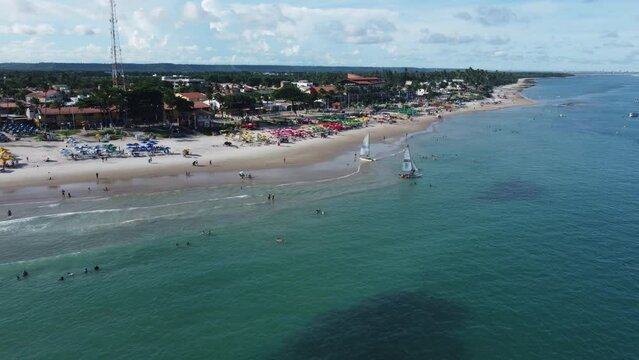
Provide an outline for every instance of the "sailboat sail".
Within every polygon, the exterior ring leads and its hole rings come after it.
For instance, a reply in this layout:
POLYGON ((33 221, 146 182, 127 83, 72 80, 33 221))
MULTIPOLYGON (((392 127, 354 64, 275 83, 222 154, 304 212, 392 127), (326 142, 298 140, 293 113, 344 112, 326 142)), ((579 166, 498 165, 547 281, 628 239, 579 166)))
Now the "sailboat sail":
POLYGON ((408 147, 407 147, 404 152, 404 156, 402 166, 402 171, 405 172, 409 172, 413 170, 414 164, 411 159, 410 151, 408 147))
POLYGON ((361 143, 360 152, 360 157, 370 157, 370 134, 367 134, 364 139, 362 145, 361 143))
POLYGON ((414 162, 411 159, 411 166, 413 171, 415 172, 419 171, 419 170, 414 162))

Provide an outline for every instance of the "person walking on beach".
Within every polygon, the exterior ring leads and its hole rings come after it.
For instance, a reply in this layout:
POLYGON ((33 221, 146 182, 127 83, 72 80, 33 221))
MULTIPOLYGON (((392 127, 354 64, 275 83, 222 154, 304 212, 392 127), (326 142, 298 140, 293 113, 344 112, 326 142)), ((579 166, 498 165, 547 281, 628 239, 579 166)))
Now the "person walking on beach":
MULTIPOLYGON (((8 213, 8 217, 12 217, 12 212, 9 208, 7 215, 8 213)), ((270 199, 270 194, 269 197, 270 199)))
POLYGON ((99 175, 96 171, 96 175, 95 173, 96 177, 96 180, 98 184, 99 182, 99 175))
POLYGON ((283 161, 284 165, 286 163, 286 159, 284 156, 283 161))
POLYGON ((65 197, 65 193, 66 193, 64 189, 62 189, 61 192, 63 199, 65 197))

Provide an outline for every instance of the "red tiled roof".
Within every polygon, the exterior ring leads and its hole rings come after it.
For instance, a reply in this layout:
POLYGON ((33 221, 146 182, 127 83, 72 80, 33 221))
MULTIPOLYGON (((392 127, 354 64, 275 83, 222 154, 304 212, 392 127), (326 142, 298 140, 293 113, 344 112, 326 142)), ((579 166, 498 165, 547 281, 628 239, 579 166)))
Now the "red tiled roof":
POLYGON ((378 85, 383 83, 385 82, 381 79, 376 77, 364 77, 356 74, 348 73, 346 79, 342 82, 348 83, 352 83, 358 85, 378 85))
POLYGON ((205 104, 207 103, 201 102, 194 102, 193 109, 210 109, 210 105, 205 104))
POLYGON ((335 85, 326 85, 324 86, 312 86, 310 90, 312 94, 319 93, 323 90, 328 93, 332 91, 336 93, 337 89, 335 85))
POLYGON ((180 96, 185 98, 191 101, 196 101, 202 99, 206 99, 207 97, 207 95, 203 93, 199 92, 187 92, 183 93, 179 93, 175 95, 180 96))
POLYGON ((51 116, 58 115, 85 114, 92 114, 101 113, 101 110, 97 108, 89 108, 69 107, 53 108, 41 107, 39 110, 41 114, 46 116, 49 115, 51 116))
POLYGON ((42 98, 46 96, 46 93, 42 91, 35 91, 25 95, 28 97, 33 97, 42 98))

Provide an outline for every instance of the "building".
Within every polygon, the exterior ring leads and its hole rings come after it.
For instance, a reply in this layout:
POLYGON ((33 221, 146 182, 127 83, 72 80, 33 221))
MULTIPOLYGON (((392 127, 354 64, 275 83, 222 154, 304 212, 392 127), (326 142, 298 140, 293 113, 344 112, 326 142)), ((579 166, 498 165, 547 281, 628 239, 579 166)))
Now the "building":
POLYGON ((202 102, 208 100, 207 95, 203 93, 199 92, 185 92, 183 93, 178 93, 177 92, 176 97, 180 97, 192 102, 202 102))
POLYGON ((312 83, 307 80, 299 80, 296 82, 290 83, 293 85, 303 92, 308 92, 308 91, 313 85, 313 83, 312 83))
POLYGON ((42 128, 43 126, 57 128, 61 127, 82 128, 84 124, 100 124, 104 120, 101 110, 97 108, 81 108, 73 106, 71 107, 51 108, 45 107, 39 107, 36 119, 42 128))
POLYGON ((205 80, 197 78, 191 78, 175 75, 171 76, 161 76, 161 80, 165 82, 171 83, 174 89, 181 87, 195 87, 197 88, 205 86, 205 80))
POLYGON ((58 101, 63 101, 63 94, 56 90, 51 89, 46 91, 35 91, 30 93, 25 96, 26 102, 29 103, 34 99, 36 99, 42 104, 50 103, 58 101))
POLYGON ((337 93, 337 89, 335 85, 326 85, 324 86, 312 86, 308 89, 307 93, 314 95, 322 93, 322 89, 324 93, 337 93))
POLYGON ((363 88, 375 88, 382 87, 385 82, 381 79, 377 77, 364 77, 356 74, 348 73, 346 79, 341 81, 341 84, 348 86, 355 86, 363 88))
POLYGON ((0 114, 2 115, 15 114, 18 109, 18 107, 17 103, 13 102, 0 102, 0 114))

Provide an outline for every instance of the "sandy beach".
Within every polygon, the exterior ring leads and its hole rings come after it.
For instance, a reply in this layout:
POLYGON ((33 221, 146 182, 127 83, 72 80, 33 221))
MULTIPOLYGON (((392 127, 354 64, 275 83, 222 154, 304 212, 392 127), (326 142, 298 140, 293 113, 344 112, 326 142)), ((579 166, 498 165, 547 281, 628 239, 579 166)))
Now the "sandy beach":
MULTIPOLYGON (((509 107, 532 105, 532 101, 522 96, 520 92, 531 84, 522 78, 519 83, 496 88, 492 98, 469 103, 463 108, 442 114, 441 120, 431 115, 423 115, 407 120, 400 120, 396 123, 375 123, 363 128, 341 132, 328 138, 312 138, 290 144, 274 145, 243 145, 236 147, 222 146, 227 139, 223 136, 199 136, 175 139, 161 139, 160 144, 171 147, 173 153, 179 153, 184 149, 189 149, 191 156, 173 155, 155 156, 150 164, 147 157, 109 158, 107 162, 97 159, 76 161, 65 158, 58 150, 66 145, 62 142, 44 142, 26 139, 5 144, 19 159, 22 166, 0 174, 0 193, 9 194, 23 193, 20 189, 35 187, 55 189, 72 184, 90 184, 97 190, 117 181, 128 181, 128 191, 136 182, 132 179, 147 178, 165 178, 166 183, 172 182, 189 172, 199 179, 198 185, 230 183, 237 180, 237 172, 243 170, 272 181, 282 181, 277 179, 282 170, 286 170, 288 180, 296 178, 291 170, 329 161, 341 155, 356 152, 365 134, 370 132, 372 142, 392 142, 400 140, 407 134, 423 131, 435 122, 444 120, 450 116, 469 112, 498 110, 509 107), (270 169, 269 176, 262 176, 261 171, 270 169), (196 176, 199 174, 216 174, 216 176, 196 176), (192 166, 196 159, 199 166, 192 166)), ((132 138, 110 142, 116 146, 125 148, 132 138)), ((315 171, 322 174, 313 174, 316 178, 327 173, 327 169, 323 167, 315 171)), ((194 181, 187 183, 178 181, 178 186, 192 186, 194 181)), ((112 189, 121 192, 127 189, 112 189)))

